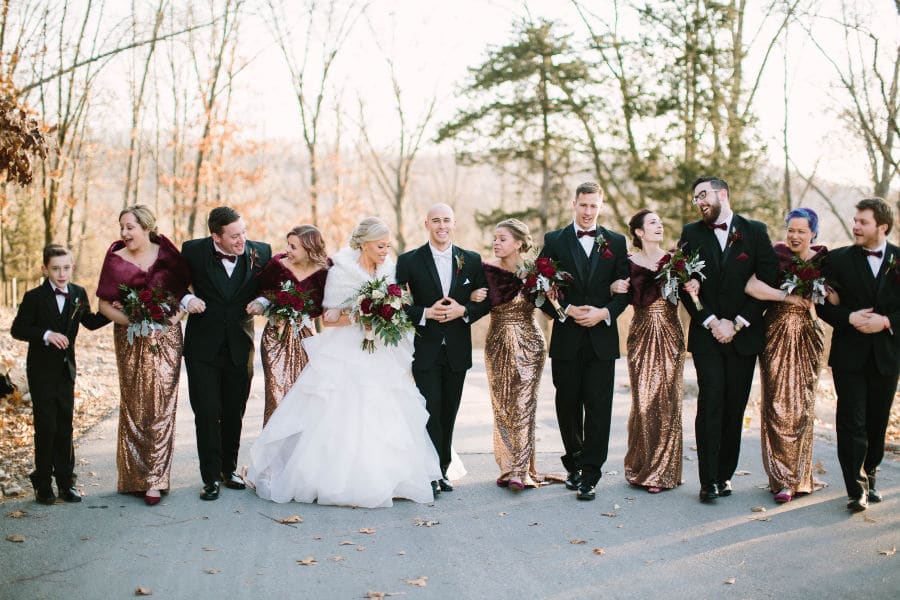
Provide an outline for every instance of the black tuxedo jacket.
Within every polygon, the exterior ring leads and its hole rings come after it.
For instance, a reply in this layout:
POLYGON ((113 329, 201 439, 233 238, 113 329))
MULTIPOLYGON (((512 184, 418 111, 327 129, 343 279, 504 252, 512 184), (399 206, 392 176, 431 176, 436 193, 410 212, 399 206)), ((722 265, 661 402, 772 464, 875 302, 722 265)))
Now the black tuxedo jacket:
POLYGON ((74 381, 76 376, 75 343, 80 324, 94 331, 110 322, 106 317, 90 311, 90 305, 84 287, 68 282, 69 295, 60 314, 54 291, 48 279, 43 284, 26 292, 10 330, 14 338, 29 343, 26 362, 26 372, 32 394, 39 394, 44 390, 52 390, 62 381, 74 381), (65 334, 69 340, 68 349, 61 350, 50 344, 45 344, 43 337, 47 330, 65 334))
POLYGON ((490 310, 489 301, 474 302, 469 299, 473 290, 487 286, 481 258, 477 253, 452 246, 453 258, 449 296, 468 309, 468 324, 462 317, 443 324, 431 319, 425 321, 424 327, 419 325, 425 310, 443 297, 440 280, 429 245, 428 242, 419 248, 406 252, 398 257, 396 269, 396 280, 402 286, 408 285, 414 304, 405 310, 415 327, 413 369, 429 369, 435 366, 442 344, 446 342, 446 351, 451 370, 458 371, 469 369, 472 365, 472 353, 470 325, 486 314, 490 310))
POLYGON ((223 344, 227 344, 234 365, 246 364, 253 349, 253 319, 246 311, 246 305, 257 296, 257 276, 272 257, 271 248, 268 244, 247 240, 243 256, 238 257, 232 278, 239 278, 233 281, 229 279, 221 260, 215 257, 213 241, 211 237, 184 242, 181 253, 191 270, 192 292, 206 303, 206 309, 203 313, 189 314, 185 331, 184 352, 185 359, 203 359, 210 360, 218 354, 223 344))
POLYGON ((762 351, 765 341, 765 328, 763 324, 763 314, 766 304, 745 294, 744 288, 751 275, 774 286, 778 270, 778 263, 765 224, 733 214, 726 250, 721 249, 714 232, 701 221, 695 221, 684 226, 678 245, 686 244, 686 252, 700 251, 700 258, 706 262, 702 273, 707 277, 701 281, 700 299, 704 309, 698 311, 688 295, 681 289, 680 296, 691 318, 689 330, 688 350, 693 353, 717 353, 720 345, 703 323, 711 314, 720 319, 734 320, 738 315, 751 324, 735 335, 732 344, 737 353, 743 355, 755 355, 762 351))
POLYGON ((897 267, 889 268, 892 260, 900 263, 900 249, 889 242, 877 278, 873 275, 867 259, 863 256, 861 247, 854 245, 831 251, 826 257, 823 269, 827 282, 836 289, 840 297, 840 305, 825 304, 817 307, 818 314, 834 328, 828 364, 835 369, 859 371, 873 353, 878 372, 884 375, 896 375, 900 369, 900 274, 897 267), (875 313, 887 316, 891 322, 891 329, 872 334, 865 334, 858 331, 849 323, 849 314, 862 308, 873 308, 875 313))
POLYGON ((602 322, 590 328, 581 327, 570 317, 560 323, 554 308, 546 301, 541 308, 553 321, 553 330, 549 351, 550 358, 569 360, 574 359, 580 347, 582 336, 587 335, 598 358, 604 360, 611 360, 620 357, 617 324, 617 318, 628 304, 628 294, 610 294, 610 284, 615 280, 628 278, 629 272, 625 236, 598 226, 597 231, 608 244, 607 249, 613 256, 604 258, 596 242, 588 258, 576 235, 574 225, 570 225, 564 228, 546 233, 540 257, 548 257, 557 262, 560 269, 573 275, 574 279, 568 286, 562 289, 563 295, 559 305, 564 309, 569 305, 590 305, 609 310, 611 322, 609 326, 602 322))

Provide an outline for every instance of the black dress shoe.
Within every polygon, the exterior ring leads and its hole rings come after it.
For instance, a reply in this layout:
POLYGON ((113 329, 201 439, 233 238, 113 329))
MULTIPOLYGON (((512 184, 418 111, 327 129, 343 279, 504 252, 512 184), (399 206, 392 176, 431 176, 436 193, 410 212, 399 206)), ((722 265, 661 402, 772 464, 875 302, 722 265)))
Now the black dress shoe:
POLYGON ((433 493, 433 494, 436 498, 441 492, 441 488, 438 481, 434 480, 435 481, 431 481, 431 485, 433 493))
POLYGON ((237 490, 242 490, 246 488, 246 485, 243 479, 236 473, 232 472, 229 476, 223 476, 224 484, 226 488, 237 490))
POLYGON ((450 481, 445 478, 443 478, 438 481, 439 487, 442 492, 450 492, 454 491, 454 488, 450 481))
POLYGON ((212 482, 204 485, 200 494, 200 498, 203 500, 210 501, 217 500, 219 496, 219 482, 212 482))
POLYGON ((66 502, 71 503, 77 503, 82 501, 82 496, 78 492, 75 487, 69 487, 67 488, 61 488, 59 491, 59 497, 66 502))
POLYGON ((35 498, 36 502, 47 505, 53 505, 56 501, 56 497, 53 492, 49 487, 45 489, 35 489, 35 498))
POLYGON ((847 509, 853 512, 860 512, 866 510, 868 506, 868 499, 865 492, 860 496, 851 498, 847 505, 847 509))
POLYGON ((882 502, 883 498, 879 492, 874 489, 870 489, 868 493, 868 501, 874 503, 878 503, 882 502))
POLYGON ((727 497, 732 495, 732 485, 731 480, 727 480, 718 483, 718 497, 727 497))
POLYGON ((565 485, 567 489, 572 490, 578 490, 581 483, 582 475, 581 470, 574 470, 576 471, 569 472, 565 481, 565 485))
POLYGON ((594 500, 596 495, 595 490, 595 485, 589 484, 583 481, 579 486, 576 496, 577 500, 590 501, 594 500))
POLYGON ((719 496, 719 489, 718 484, 715 483, 707 485, 702 485, 700 489, 699 496, 700 501, 706 503, 714 502, 719 496))

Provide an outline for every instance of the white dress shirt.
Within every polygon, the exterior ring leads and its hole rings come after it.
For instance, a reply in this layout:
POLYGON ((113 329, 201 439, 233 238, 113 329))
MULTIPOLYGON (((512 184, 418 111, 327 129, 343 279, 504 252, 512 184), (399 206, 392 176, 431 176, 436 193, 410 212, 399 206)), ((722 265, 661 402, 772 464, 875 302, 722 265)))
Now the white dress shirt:
MULTIPOLYGON (((51 288, 53 291, 60 315, 63 311, 64 307, 67 297, 56 293, 57 289, 67 294, 68 292, 68 287, 64 288, 57 288, 55 285, 51 284, 51 288)), ((43 336, 43 340, 45 344, 49 346, 48 337, 52 330, 46 330, 43 336)))
POLYGON ((873 249, 873 251, 881 251, 881 257, 870 255, 866 257, 873 274, 873 276, 877 277, 883 261, 886 257, 886 250, 887 242, 886 240, 877 248, 873 249))

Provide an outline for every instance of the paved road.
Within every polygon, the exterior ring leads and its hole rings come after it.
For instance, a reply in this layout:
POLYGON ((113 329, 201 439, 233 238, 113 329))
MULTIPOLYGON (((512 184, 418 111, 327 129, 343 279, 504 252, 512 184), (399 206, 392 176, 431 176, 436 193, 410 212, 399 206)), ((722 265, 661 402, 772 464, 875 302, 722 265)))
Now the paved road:
MULTIPOLYGON (((560 484, 516 494, 493 485, 496 469, 491 452, 491 418, 482 358, 478 356, 466 386, 456 444, 470 473, 431 506, 399 501, 390 509, 357 509, 298 504, 279 505, 257 499, 252 492, 223 490, 218 502, 200 502, 192 417, 183 381, 171 494, 151 509, 139 499, 115 494, 115 416, 101 423, 81 440, 76 452, 86 501, 79 505, 41 506, 29 500, 3 503, 0 537, 23 535, 25 542, 0 541, 0 598, 29 600, 43 598, 132 598, 139 587, 159 598, 364 598, 370 591, 416 598, 628 598, 662 596, 674 598, 900 598, 900 556, 890 552, 900 545, 900 456, 888 454, 878 483, 888 500, 859 515, 848 515, 830 429, 819 427, 814 455, 827 472, 818 476, 829 487, 780 507, 772 502, 761 465, 756 415, 749 413, 740 469, 748 474, 736 477, 734 495, 711 506, 698 503, 692 421, 696 388, 692 364, 686 367, 684 486, 655 496, 627 486, 622 475, 630 394, 623 360, 619 364, 610 457, 594 503, 579 502, 560 484), (285 525, 274 521, 298 515, 303 522, 285 525), (6 516, 13 510, 27 513, 19 519, 6 516)), ((549 371, 544 377, 539 408, 539 469, 558 471, 561 444, 555 425, 549 371)), ((263 421, 261 378, 257 376, 246 416, 242 463, 263 421)))

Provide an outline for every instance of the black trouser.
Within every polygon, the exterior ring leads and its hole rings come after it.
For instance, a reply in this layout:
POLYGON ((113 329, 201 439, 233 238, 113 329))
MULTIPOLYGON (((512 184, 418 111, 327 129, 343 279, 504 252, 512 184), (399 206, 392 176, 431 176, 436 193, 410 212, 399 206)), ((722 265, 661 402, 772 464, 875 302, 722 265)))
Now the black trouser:
POLYGON ((552 380, 556 390, 555 399, 557 418, 565 453, 560 459, 568 472, 582 469, 584 481, 592 486, 600 479, 602 466, 607 461, 615 368, 615 360, 598 359, 588 336, 583 336, 576 358, 569 360, 552 358, 551 363, 552 380))
POLYGON ((242 421, 249 393, 252 374, 252 352, 246 365, 234 365, 227 347, 223 346, 218 355, 209 360, 185 359, 191 407, 194 413, 197 445, 201 476, 205 485, 219 480, 236 470, 242 427, 242 421))
POLYGON ((35 488, 44 491, 50 489, 51 477, 55 477, 58 488, 65 489, 72 486, 76 478, 74 471, 73 426, 74 394, 74 382, 68 378, 57 383, 52 390, 32 388, 32 401, 34 436, 34 470, 29 476, 35 488))
POLYGON ((832 368, 832 372, 837 396, 836 427, 838 456, 847 492, 850 497, 858 497, 875 486, 876 471, 884 456, 884 441, 892 404, 897 387, 898 373, 884 375, 878 372, 873 359, 869 358, 862 371, 845 371, 832 368))
POLYGON ((442 347, 434 367, 426 369, 413 368, 413 376, 420 393, 424 396, 429 417, 427 424, 427 431, 438 454, 442 473, 446 478, 446 473, 451 461, 451 449, 453 432, 462 394, 466 371, 455 371, 450 368, 446 354, 446 347, 442 347))
POLYGON ((723 344, 719 353, 693 355, 699 388, 695 426, 695 432, 698 451, 698 466, 701 485, 724 482, 731 479, 738 465, 744 414, 750 393, 756 361, 756 355, 747 356, 738 354, 731 344, 723 344))

